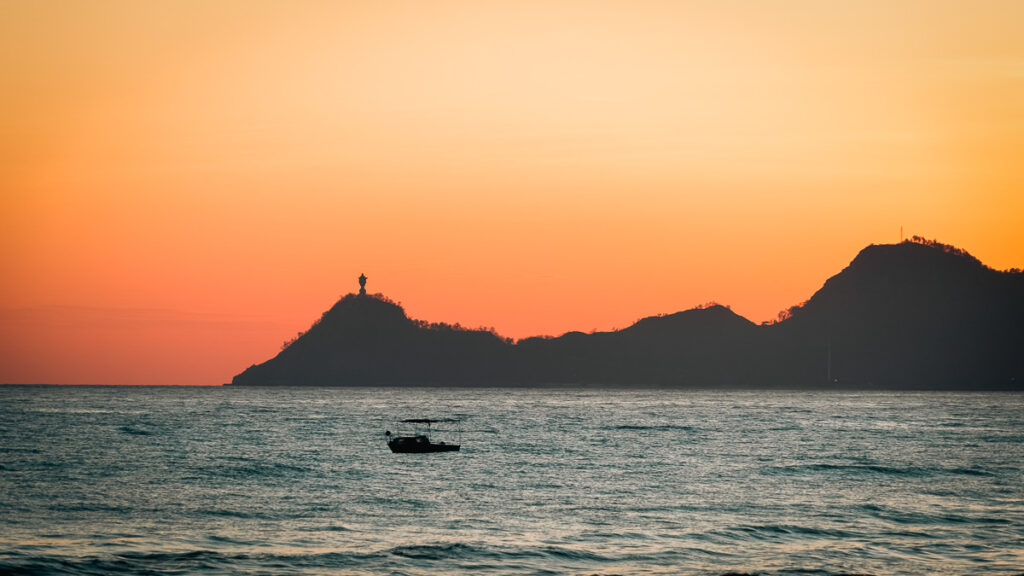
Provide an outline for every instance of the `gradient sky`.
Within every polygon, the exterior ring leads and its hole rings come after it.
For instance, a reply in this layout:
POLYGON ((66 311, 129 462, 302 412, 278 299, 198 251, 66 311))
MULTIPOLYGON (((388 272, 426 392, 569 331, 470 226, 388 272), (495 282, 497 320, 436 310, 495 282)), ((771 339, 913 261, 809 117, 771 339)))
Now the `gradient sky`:
POLYGON ((400 300, 413 318, 491 327, 511 337, 627 326, 640 317, 717 301, 758 323, 807 298, 868 244, 897 242, 903 230, 963 247, 994 268, 1024 267, 1024 2, 973 0, 505 2, 7 1, 0 1, 0 382, 152 384, 219 384, 253 363, 263 362, 367 274, 369 290, 400 300))

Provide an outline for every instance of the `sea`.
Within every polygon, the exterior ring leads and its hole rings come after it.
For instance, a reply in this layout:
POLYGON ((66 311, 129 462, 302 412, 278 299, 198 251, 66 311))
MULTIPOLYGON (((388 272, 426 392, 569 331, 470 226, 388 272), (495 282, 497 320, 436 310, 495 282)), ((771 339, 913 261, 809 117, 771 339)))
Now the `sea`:
POLYGON ((0 391, 0 574, 147 574, 644 575, 831 575, 1024 574, 1024 394, 1004 393, 629 390, 597 389, 116 387, 1 386, 0 391), (385 431, 397 431, 406 418, 447 418, 460 420, 435 424, 434 438, 461 442, 460 452, 393 455, 385 444, 385 431))

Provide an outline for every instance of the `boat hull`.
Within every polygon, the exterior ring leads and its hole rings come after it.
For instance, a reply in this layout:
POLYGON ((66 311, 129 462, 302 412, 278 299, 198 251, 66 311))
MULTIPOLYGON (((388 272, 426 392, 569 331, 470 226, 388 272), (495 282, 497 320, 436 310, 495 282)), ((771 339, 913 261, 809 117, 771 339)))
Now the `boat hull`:
POLYGON ((441 452, 460 451, 460 445, 456 444, 436 443, 420 441, 413 439, 397 438, 388 442, 388 446, 393 453, 426 453, 441 452))

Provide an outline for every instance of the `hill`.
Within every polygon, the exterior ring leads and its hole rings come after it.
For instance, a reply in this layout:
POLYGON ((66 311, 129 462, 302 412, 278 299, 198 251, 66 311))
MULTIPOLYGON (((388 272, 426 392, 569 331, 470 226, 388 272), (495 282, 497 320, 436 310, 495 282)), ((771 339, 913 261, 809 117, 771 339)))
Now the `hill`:
POLYGON ((1022 388, 1024 373, 1024 273, 993 271, 962 250, 934 242, 919 241, 865 247, 844 271, 833 277, 803 305, 790 309, 788 319, 768 328, 775 343, 786 351, 775 351, 795 366, 812 366, 815 355, 827 362, 830 350, 832 383, 847 387, 920 388, 937 389, 1022 388))
POLYGON ((232 385, 414 385, 419 384, 452 385, 481 384, 506 380, 511 344, 489 331, 463 329, 445 324, 430 324, 410 319, 399 305, 380 295, 350 294, 341 299, 306 332, 285 347, 275 358, 253 366, 233 378, 232 385))
POLYGON ((1024 389, 1024 273, 993 271, 960 249, 918 239, 894 245, 871 245, 860 252, 847 268, 828 280, 808 301, 783 313, 779 322, 758 326, 719 305, 642 319, 624 330, 586 334, 574 331, 558 337, 528 338, 515 343, 491 332, 411 320, 400 306, 380 295, 351 294, 341 299, 307 331, 270 360, 246 370, 231 381, 236 385, 606 385, 610 386, 876 388, 927 389, 1024 389))

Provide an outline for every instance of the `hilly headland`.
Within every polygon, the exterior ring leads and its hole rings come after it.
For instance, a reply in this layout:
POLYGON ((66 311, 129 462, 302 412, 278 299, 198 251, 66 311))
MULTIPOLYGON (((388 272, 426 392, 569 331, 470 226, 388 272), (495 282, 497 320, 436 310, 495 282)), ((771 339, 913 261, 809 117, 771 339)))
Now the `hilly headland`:
POLYGON ((590 333, 570 332, 557 337, 536 337, 513 341, 490 331, 410 319, 399 305, 381 294, 349 294, 338 301, 302 335, 290 342, 274 357, 235 376, 230 384, 244 386, 544 386, 549 385, 723 388, 904 389, 941 390, 1024 390, 1024 271, 995 271, 959 248, 916 237, 898 244, 868 246, 806 301, 780 313, 778 320, 757 325, 720 304, 642 319, 622 330, 590 333))

